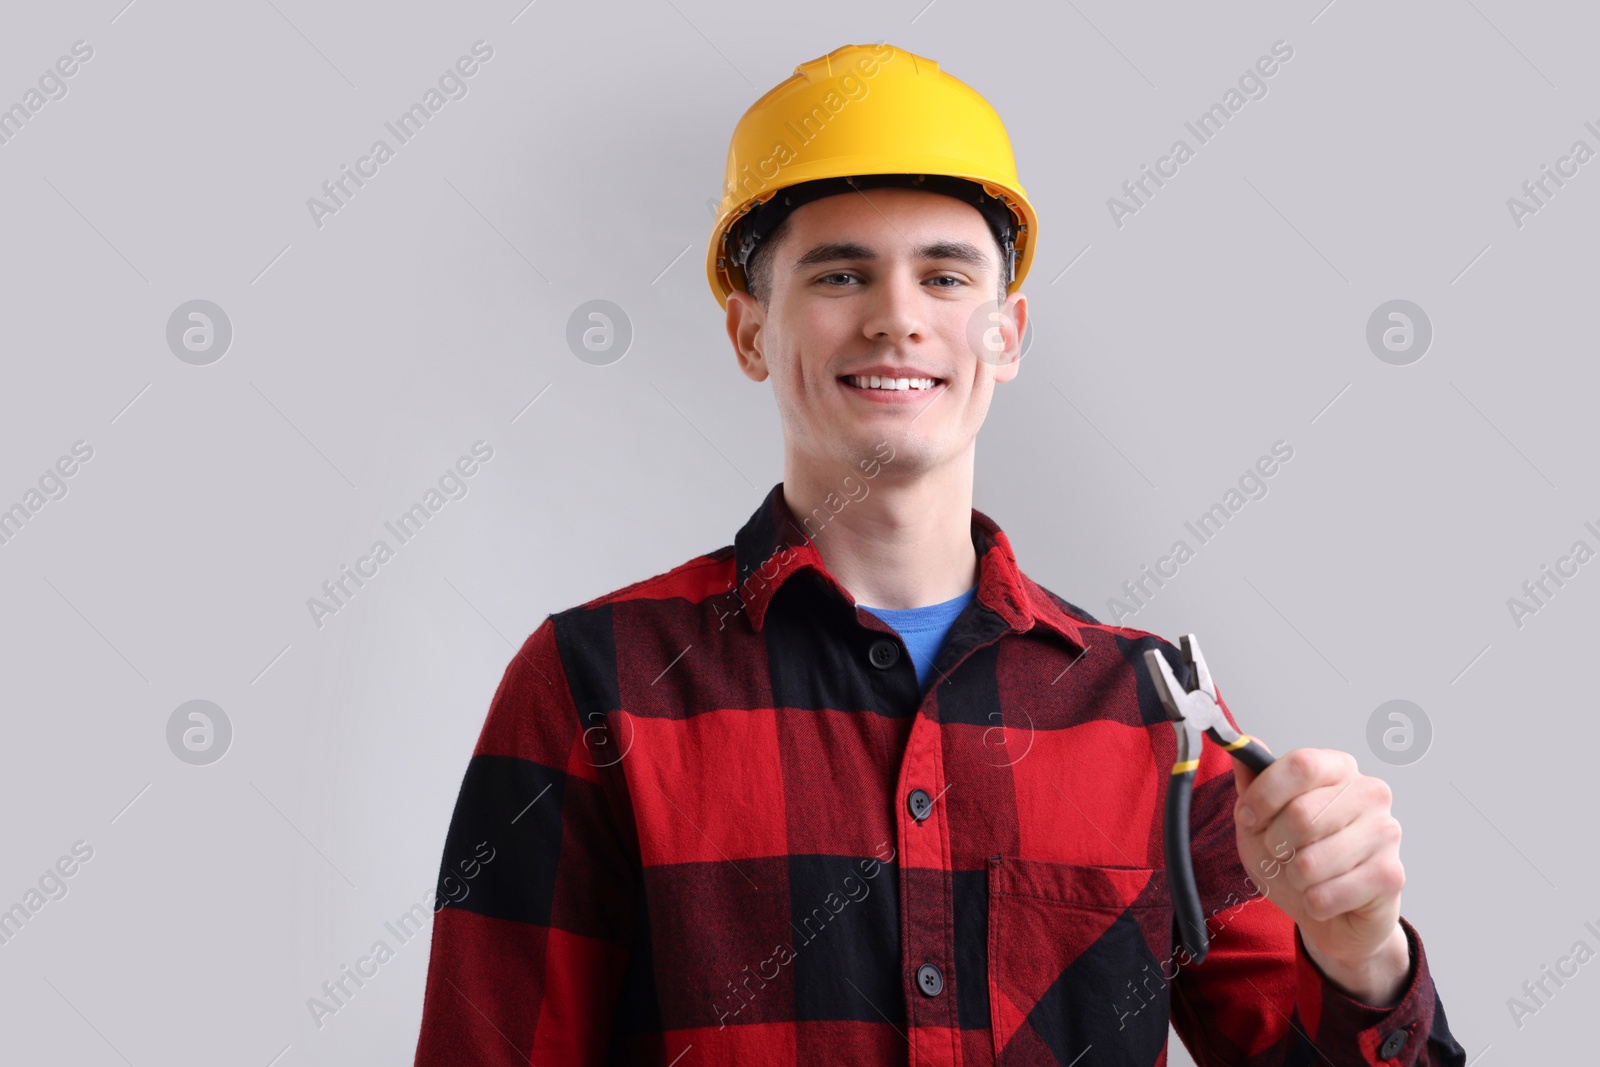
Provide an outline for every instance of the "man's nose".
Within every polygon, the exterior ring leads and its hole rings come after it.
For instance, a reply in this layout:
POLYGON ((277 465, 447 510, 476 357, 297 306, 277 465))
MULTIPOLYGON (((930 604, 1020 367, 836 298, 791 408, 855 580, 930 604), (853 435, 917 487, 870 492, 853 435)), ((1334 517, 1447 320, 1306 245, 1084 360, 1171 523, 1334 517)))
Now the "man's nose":
POLYGON ((874 281, 869 294, 870 311, 864 326, 864 333, 874 341, 896 343, 906 340, 921 340, 925 332, 922 310, 923 295, 919 279, 911 271, 888 271, 874 281))

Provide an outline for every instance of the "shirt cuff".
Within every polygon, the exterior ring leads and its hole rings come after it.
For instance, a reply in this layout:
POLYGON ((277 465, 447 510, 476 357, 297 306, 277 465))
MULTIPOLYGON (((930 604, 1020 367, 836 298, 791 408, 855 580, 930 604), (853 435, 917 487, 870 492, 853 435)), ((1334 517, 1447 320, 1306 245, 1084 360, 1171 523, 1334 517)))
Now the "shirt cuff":
POLYGON ((1295 926, 1296 975, 1299 1013, 1315 1043, 1338 1067, 1406 1067, 1428 1063, 1427 1039, 1432 1026, 1435 990, 1418 933, 1402 916, 1398 920, 1406 935, 1410 952, 1410 968, 1399 1002, 1388 1006, 1373 1006, 1346 994, 1323 973, 1307 952, 1299 927, 1295 926))

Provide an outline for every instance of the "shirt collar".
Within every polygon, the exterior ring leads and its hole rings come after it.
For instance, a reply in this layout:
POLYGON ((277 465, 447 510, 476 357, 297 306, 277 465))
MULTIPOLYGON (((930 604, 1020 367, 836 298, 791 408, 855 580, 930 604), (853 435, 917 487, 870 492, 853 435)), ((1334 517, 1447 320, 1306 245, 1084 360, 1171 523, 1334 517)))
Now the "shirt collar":
MULTIPOLYGON (((818 524, 838 513, 824 504, 811 516, 809 528, 803 526, 786 503, 782 481, 776 484, 735 537, 736 585, 734 590, 753 629, 760 632, 775 592, 791 577, 809 568, 849 605, 856 606, 855 598, 829 573, 813 538, 825 532, 827 526, 818 524)), ((997 615, 1016 633, 1026 632, 1038 622, 1065 638, 1081 651, 1085 647, 1077 622, 1019 570, 1009 538, 991 518, 975 508, 971 512, 972 539, 980 560, 976 599, 982 607, 997 615)), ((850 501, 830 494, 829 500, 842 501, 840 511, 850 501)))

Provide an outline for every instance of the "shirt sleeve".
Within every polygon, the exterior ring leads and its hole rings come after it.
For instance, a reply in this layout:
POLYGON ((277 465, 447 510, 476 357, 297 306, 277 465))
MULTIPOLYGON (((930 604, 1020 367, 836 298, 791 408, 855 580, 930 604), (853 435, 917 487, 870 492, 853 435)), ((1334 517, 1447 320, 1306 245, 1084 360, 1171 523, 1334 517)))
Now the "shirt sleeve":
POLYGON ((552 616, 529 636, 503 675, 464 777, 449 828, 440 870, 416 1067, 494 1067, 534 1063, 603 1064, 636 923, 639 877, 637 838, 618 767, 619 749, 603 711, 581 717, 552 616))
MULTIPOLYGON (((1400 920, 1411 949, 1411 969, 1397 1004, 1374 1007, 1349 996, 1327 978, 1308 955, 1296 923, 1270 900, 1272 882, 1264 878, 1266 894, 1249 880, 1238 853, 1233 814, 1237 795, 1230 755, 1207 740, 1197 770, 1192 809, 1192 853, 1210 945, 1205 962, 1196 965, 1182 949, 1175 930, 1171 1004, 1172 1023, 1198 1067, 1224 1067, 1245 1062, 1257 1067, 1313 1062, 1338 1067, 1466 1067, 1466 1053, 1450 1033, 1418 933, 1402 916, 1400 920)), ((1238 729, 1223 703, 1223 714, 1238 729)))

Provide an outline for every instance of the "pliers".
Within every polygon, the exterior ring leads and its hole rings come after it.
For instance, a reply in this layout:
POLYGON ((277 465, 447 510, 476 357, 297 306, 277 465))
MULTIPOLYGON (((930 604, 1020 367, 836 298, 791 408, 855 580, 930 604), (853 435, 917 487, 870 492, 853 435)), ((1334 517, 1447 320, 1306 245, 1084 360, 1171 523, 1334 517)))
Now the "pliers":
POLYGON ((1232 727, 1217 700, 1216 690, 1194 634, 1185 634, 1180 639, 1183 660, 1189 668, 1189 687, 1180 686, 1164 656, 1157 649, 1145 650, 1144 657, 1160 699, 1176 732, 1177 754, 1165 803, 1164 842, 1168 879, 1184 949, 1195 964, 1203 962, 1208 952, 1208 935, 1192 864, 1190 829, 1192 791, 1205 734, 1258 774, 1275 761, 1273 755, 1248 734, 1241 734, 1232 727))

